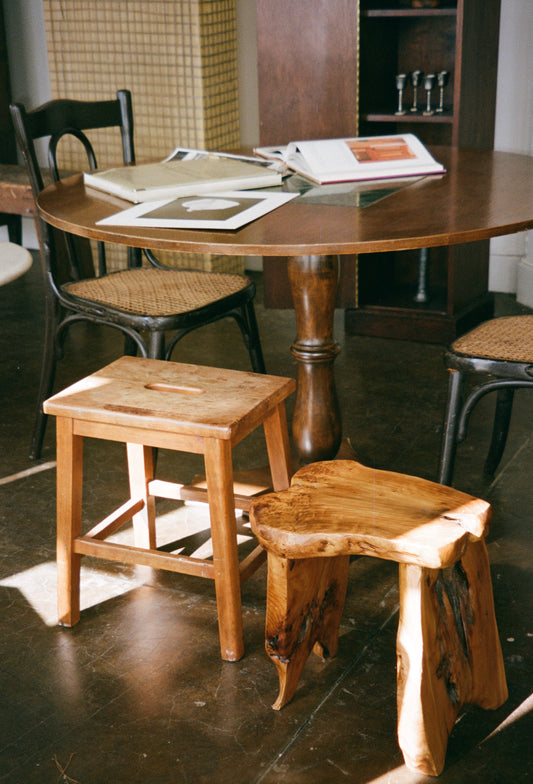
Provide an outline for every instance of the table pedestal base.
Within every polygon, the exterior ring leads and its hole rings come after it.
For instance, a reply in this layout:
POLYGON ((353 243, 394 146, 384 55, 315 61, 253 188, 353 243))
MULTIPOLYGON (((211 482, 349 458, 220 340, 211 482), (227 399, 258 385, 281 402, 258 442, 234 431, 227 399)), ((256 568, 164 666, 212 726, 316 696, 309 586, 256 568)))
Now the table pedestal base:
POLYGON ((301 461, 306 463, 333 458, 337 453, 342 437, 341 418, 334 377, 334 361, 340 349, 334 338, 334 321, 335 299, 339 274, 338 256, 325 256, 313 255, 290 257, 288 261, 288 272, 295 309, 297 332, 291 351, 298 363, 298 374, 296 400, 293 418, 293 439, 301 461))

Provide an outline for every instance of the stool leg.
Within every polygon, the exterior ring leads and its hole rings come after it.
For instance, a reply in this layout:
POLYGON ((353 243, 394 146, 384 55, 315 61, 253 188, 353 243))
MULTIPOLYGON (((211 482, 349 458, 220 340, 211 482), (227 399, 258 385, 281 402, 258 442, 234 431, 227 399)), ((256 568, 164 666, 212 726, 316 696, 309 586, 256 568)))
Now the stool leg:
POLYGON ((285 405, 282 401, 274 412, 264 423, 264 429, 273 488, 276 491, 288 489, 293 472, 285 405))
POLYGON ((149 549, 156 549, 155 504, 155 498, 148 493, 148 482, 154 478, 153 454, 153 448, 138 444, 127 443, 127 450, 130 493, 132 498, 141 498, 145 501, 143 510, 132 517, 135 546, 149 549))
POLYGON ((81 555, 74 553, 74 539, 81 534, 82 485, 83 475, 83 438, 73 434, 73 419, 57 417, 56 429, 57 439, 57 579, 58 613, 59 624, 65 626, 74 626, 80 619, 80 577, 81 555))
POLYGON ((233 485, 233 476, 231 443, 225 440, 209 438, 205 440, 205 466, 215 573, 215 584, 221 653, 223 659, 229 661, 238 661, 244 654, 239 566, 233 485))
POLYGON ((397 643, 398 669, 398 738, 406 764, 410 769, 431 775, 438 775, 444 767, 448 738, 460 710, 464 704, 473 703, 485 708, 497 708, 508 698, 503 661, 495 617, 488 559, 484 540, 470 543, 462 559, 447 570, 432 570, 408 564, 400 564, 400 616, 397 643))
POLYGON ((338 632, 345 599, 348 578, 349 556, 292 560, 268 552, 267 614, 266 619, 266 651, 277 668, 279 679, 279 695, 272 708, 279 710, 290 700, 296 690, 301 673, 312 649, 324 658, 336 655, 338 645, 338 632))

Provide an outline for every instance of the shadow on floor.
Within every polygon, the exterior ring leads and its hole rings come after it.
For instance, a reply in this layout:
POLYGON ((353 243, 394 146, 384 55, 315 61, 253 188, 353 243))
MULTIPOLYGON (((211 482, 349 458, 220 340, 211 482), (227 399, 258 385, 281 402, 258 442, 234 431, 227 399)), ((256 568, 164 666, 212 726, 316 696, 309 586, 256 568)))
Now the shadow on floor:
MULTIPOLYGON (((213 585, 195 578, 85 561, 82 621, 72 630, 55 626, 55 485, 53 421, 48 429, 42 460, 35 466, 27 460, 40 359, 43 305, 39 270, 36 264, 28 275, 0 290, 1 345, 0 412, 0 782, 8 784, 49 784, 62 781, 86 784, 284 784, 309 783, 398 784, 431 781, 406 770, 396 740, 395 677, 395 635, 397 620, 397 566, 363 557, 353 562, 338 656, 328 663, 310 658, 293 701, 279 713, 270 709, 277 693, 277 677, 264 652, 265 566, 242 588, 246 654, 239 663, 223 663, 220 659, 213 585)), ((451 738, 442 784, 526 782, 532 771, 533 668, 531 490, 533 404, 527 394, 517 393, 510 440, 498 476, 489 482, 482 475, 492 401, 486 398, 474 413, 468 440, 458 451, 456 486, 489 499, 495 510, 489 547, 498 620, 510 690, 509 702, 495 712, 470 709, 458 721, 451 738)), ((335 325, 342 351, 335 365, 345 433, 350 436, 361 462, 435 479, 446 384, 440 346, 343 335, 341 312, 335 325)), ((122 501, 127 482, 122 447, 93 441, 86 449, 86 520, 122 501)), ((79 325, 69 337, 55 385, 58 389, 114 359, 121 351, 121 338, 93 326, 79 325)), ((176 353, 175 360, 250 369, 237 330, 229 323, 227 329, 208 328, 187 338, 176 353)), ((296 331, 292 311, 264 311, 258 291, 258 318, 269 372, 296 377, 296 367, 288 349, 296 331)), ((191 546, 206 538, 204 511, 166 506, 157 509, 170 538, 187 535, 191 546)), ((187 481, 203 467, 195 457, 162 453, 160 471, 187 481)), ((256 436, 236 451, 236 468, 265 464, 264 443, 256 436)), ((517 310, 510 297, 497 298, 502 313, 517 310)))

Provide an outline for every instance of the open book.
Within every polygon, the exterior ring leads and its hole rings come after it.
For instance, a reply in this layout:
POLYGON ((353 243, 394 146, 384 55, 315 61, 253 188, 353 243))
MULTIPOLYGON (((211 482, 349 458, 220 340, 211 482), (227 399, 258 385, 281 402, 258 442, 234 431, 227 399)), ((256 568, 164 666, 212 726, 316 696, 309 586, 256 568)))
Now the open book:
POLYGON ((411 134, 292 142, 285 147, 261 147, 254 149, 255 153, 269 159, 281 161, 290 169, 320 184, 348 181, 358 181, 444 173, 444 167, 434 159, 417 137, 411 134))
POLYGON ((259 158, 255 158, 224 153, 212 153, 205 151, 178 147, 164 161, 83 173, 85 185, 113 194, 131 202, 144 202, 182 196, 195 195, 218 190, 251 189, 273 186, 281 183, 282 177, 279 164, 259 158))

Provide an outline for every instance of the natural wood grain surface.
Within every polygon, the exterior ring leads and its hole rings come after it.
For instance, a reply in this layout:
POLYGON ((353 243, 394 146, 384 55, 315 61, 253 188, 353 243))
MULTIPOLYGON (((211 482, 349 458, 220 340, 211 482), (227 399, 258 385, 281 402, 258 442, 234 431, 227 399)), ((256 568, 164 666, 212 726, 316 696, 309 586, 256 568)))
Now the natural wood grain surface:
POLYGON ((174 250, 231 254, 259 254, 265 256, 293 256, 311 254, 343 254, 376 252, 462 243, 520 231, 533 227, 533 157, 515 154, 480 150, 438 147, 431 151, 447 168, 447 175, 424 178, 366 208, 315 205, 296 200, 237 231, 220 232, 96 226, 96 221, 127 207, 129 203, 84 187, 81 176, 77 175, 45 189, 39 197, 40 214, 51 225, 82 236, 128 245, 174 250))
POLYGON ((489 503, 456 490, 416 477, 369 468, 352 461, 336 461, 312 464, 298 471, 293 478, 290 489, 284 492, 260 497, 253 502, 251 515, 254 531, 266 549, 288 558, 306 558, 354 554, 362 554, 434 568, 448 567, 460 558, 470 538, 484 536, 490 517, 489 503))
POLYGON ((410 769, 437 776, 444 766, 449 734, 463 705, 474 704, 486 709, 495 709, 505 702, 508 696, 504 666, 495 617, 489 564, 484 540, 470 543, 461 560, 448 570, 432 570, 404 564, 400 564, 400 614, 397 641, 397 667, 398 739, 407 765, 410 769))
POLYGON ((269 410, 273 411, 295 388, 295 380, 261 374, 131 357, 122 357, 106 367, 57 394, 45 402, 45 411, 50 414, 76 418, 106 425, 115 425, 202 437, 212 437, 237 441, 260 424, 269 410))
POLYGON ((252 503, 250 517, 254 532, 269 554, 265 648, 279 675, 279 693, 273 707, 279 710, 295 693, 302 670, 312 649, 326 657, 335 653, 351 555, 360 554, 398 561, 400 614, 397 641, 397 681, 398 737, 407 767, 422 774, 437 775, 443 770, 449 735, 463 705, 469 703, 486 708, 498 708, 507 698, 506 679, 496 623, 488 558, 484 538, 490 513, 489 503, 420 478, 367 468, 352 461, 331 461, 308 466, 295 473, 289 490, 255 499, 252 503))
POLYGON ((272 707, 278 711, 289 701, 295 692, 304 666, 312 650, 324 659, 335 656, 338 648, 338 633, 345 600, 348 579, 349 555, 331 558, 291 559, 280 557, 271 551, 268 556, 267 614, 265 628, 265 648, 278 673, 279 683, 279 694, 272 707))

